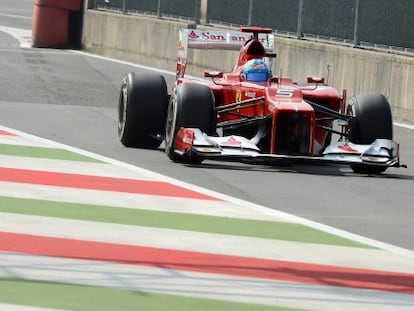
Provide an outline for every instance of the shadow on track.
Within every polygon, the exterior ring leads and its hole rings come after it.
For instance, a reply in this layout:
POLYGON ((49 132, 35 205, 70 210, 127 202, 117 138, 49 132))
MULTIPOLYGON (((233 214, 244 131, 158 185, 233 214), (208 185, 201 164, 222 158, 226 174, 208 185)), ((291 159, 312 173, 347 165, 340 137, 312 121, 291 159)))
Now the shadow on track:
POLYGON ((332 176, 357 177, 362 178, 381 178, 385 179, 414 180, 414 176, 395 173, 396 168, 390 168, 385 172, 381 174, 360 174, 354 173, 348 165, 338 164, 324 164, 312 165, 300 163, 287 163, 275 165, 251 164, 247 164, 235 162, 230 162, 206 160, 203 163, 195 165, 186 164, 185 167, 202 168, 206 168, 220 170, 235 170, 240 171, 240 170, 256 172, 290 173, 311 175, 332 176))

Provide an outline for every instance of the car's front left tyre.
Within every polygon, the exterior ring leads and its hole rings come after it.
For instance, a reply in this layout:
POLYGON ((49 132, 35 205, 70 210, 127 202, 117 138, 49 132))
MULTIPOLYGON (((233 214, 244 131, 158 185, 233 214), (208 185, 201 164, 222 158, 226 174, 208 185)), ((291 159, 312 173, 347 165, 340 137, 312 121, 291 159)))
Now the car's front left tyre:
POLYGON ((172 161, 177 162, 195 164, 200 163, 205 159, 195 154, 187 154, 181 155, 176 153, 174 149, 175 138, 180 128, 197 128, 209 135, 214 135, 216 127, 216 122, 214 106, 214 96, 210 88, 206 85, 195 83, 184 83, 177 86, 170 98, 167 114, 165 136, 165 151, 167 155, 172 161))
POLYGON ((166 82, 163 76, 154 74, 145 74, 131 72, 123 79, 120 92, 118 106, 118 136, 122 144, 128 147, 148 148, 153 149, 157 148, 162 144, 165 127, 165 119, 168 103, 168 94, 166 82))

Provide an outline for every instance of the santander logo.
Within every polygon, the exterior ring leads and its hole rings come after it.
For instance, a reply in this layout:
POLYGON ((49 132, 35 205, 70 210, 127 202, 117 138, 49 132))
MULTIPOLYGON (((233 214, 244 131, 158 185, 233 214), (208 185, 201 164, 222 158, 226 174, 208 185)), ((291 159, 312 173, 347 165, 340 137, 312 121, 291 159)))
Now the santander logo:
MULTIPOLYGON (((238 43, 240 44, 246 41, 252 37, 248 34, 238 33, 229 33, 218 31, 202 31, 192 30, 192 31, 188 33, 188 36, 189 40, 198 41, 221 42, 227 42, 238 43)), ((263 41, 263 38, 262 40, 259 41, 263 41)))
POLYGON ((198 35, 197 35, 195 31, 191 31, 188 35, 188 38, 191 39, 195 40, 201 37, 198 35))

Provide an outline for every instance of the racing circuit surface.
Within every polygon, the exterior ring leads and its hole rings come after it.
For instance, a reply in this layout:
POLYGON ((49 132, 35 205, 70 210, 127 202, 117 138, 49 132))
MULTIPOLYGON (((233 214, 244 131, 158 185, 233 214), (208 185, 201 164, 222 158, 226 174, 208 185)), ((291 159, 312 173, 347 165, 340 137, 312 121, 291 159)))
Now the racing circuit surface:
MULTIPOLYGON (((0 124, 114 158, 212 190, 299 216, 397 246, 414 250, 414 221, 413 215, 414 181, 414 143, 413 128, 395 126, 394 136, 401 146, 401 162, 408 165, 407 169, 390 169, 380 176, 354 175, 347 166, 318 166, 300 165, 273 167, 207 161, 198 166, 188 166, 172 163, 163 152, 162 146, 158 151, 131 149, 124 148, 117 139, 117 104, 120 81, 127 72, 149 70, 73 51, 42 49, 21 49, 17 40, 0 30, 0 46, 2 73, 0 88, 0 124)), ((9 2, 0 9, 0 26, 27 29, 31 27, 31 1, 9 2)), ((174 77, 173 73, 162 72, 171 86, 174 77)), ((165 69, 173 72, 174 67, 165 69)))
MULTIPOLYGON (((348 166, 321 166, 299 165, 271 167, 207 161, 201 165, 191 166, 172 163, 164 153, 163 146, 158 150, 129 149, 122 146, 117 137, 117 104, 120 81, 128 71, 148 72, 152 69, 84 53, 78 51, 22 48, 21 44, 30 39, 32 1, 3 0, 4 5, 0 8, 0 61, 2 72, 0 79, 0 125, 89 151, 232 197, 298 216, 387 244, 387 248, 402 253, 405 249, 414 251, 414 220, 413 216, 414 180, 414 129, 413 125, 395 126, 395 138, 401 145, 401 160, 408 168, 390 169, 380 176, 355 175, 348 166)), ((140 289, 139 277, 153 279, 154 283, 146 283, 149 289, 172 285, 157 283, 159 279, 168 280, 160 269, 135 269, 113 262, 105 266, 90 264, 93 252, 103 245, 110 246, 109 253, 99 255, 125 254, 125 261, 135 254, 121 245, 126 237, 152 246, 156 239, 160 249, 168 248, 168 242, 154 230, 152 235, 141 230, 116 224, 86 222, 74 232, 73 227, 80 224, 68 219, 55 219, 44 224, 30 222, 31 209, 22 198, 9 199, 3 208, 10 204, 20 205, 24 215, 2 213, 0 241, 12 241, 8 246, 11 252, 24 252, 32 246, 29 241, 39 245, 63 245, 58 256, 63 258, 73 249, 77 249, 77 262, 50 257, 48 267, 64 266, 66 271, 56 269, 56 277, 72 278, 75 284, 87 276, 92 278, 110 274, 123 277, 113 281, 118 283, 108 286, 129 286, 140 289), (91 240, 81 246, 76 239, 78 234, 91 240), (34 232, 39 235, 53 235, 47 239, 27 237, 34 232)), ((5 272, 12 265, 26 267, 26 273, 36 277, 38 265, 44 264, 44 256, 57 256, 40 247, 36 257, 2 256, 0 266, 5 272)), ((15 163, 3 163, 0 173, 3 181, 21 181, 35 178, 33 163, 21 161, 18 156, 15 163), (20 169, 18 165, 28 166, 20 169)), ((205 286, 222 293, 227 285, 235 288, 242 283, 237 274, 219 282, 205 278, 201 271, 182 271, 174 276, 200 280, 200 290, 205 286)), ((105 167, 104 174, 116 176, 121 183, 127 179, 125 170, 109 164, 83 162, 63 169, 72 172, 78 170, 77 178, 93 178, 86 173, 97 167, 105 167)), ((347 248, 336 248, 344 252, 331 252, 339 256, 337 260, 350 262, 357 267, 363 263, 370 266, 375 250, 360 250, 354 261, 347 248)), ((258 256, 261 248, 277 253, 281 249, 272 240, 269 245, 248 243, 252 254, 238 253, 239 256, 258 256)), ((205 244, 206 252, 218 253, 218 248, 234 253, 237 247, 230 240, 222 245, 211 240, 205 244)), ((55 184, 68 182, 66 172, 41 175, 42 182, 46 183, 54 178, 55 184)), ((325 249, 314 248, 304 254, 296 253, 303 261, 315 255, 322 262, 330 256, 320 255, 325 249)), ((375 281, 378 286, 397 286, 402 279, 399 274, 375 281)), ((107 193, 96 198, 97 202, 127 200, 125 194, 107 193)), ((192 232, 174 239, 174 243, 197 237, 212 239, 209 234, 192 232)), ((19 286, 30 286, 7 278, 3 289, 17 290, 19 286)), ((191 208, 205 214, 203 207, 211 197, 199 199, 191 208)), ((109 177, 99 179, 114 192, 115 187, 129 186, 116 182, 108 183, 109 177)), ((162 72, 170 86, 174 78, 174 67, 162 72)), ((167 190, 164 182, 155 182, 151 190, 162 193, 167 190)), ((400 265, 397 270, 412 273, 412 261, 407 260, 405 265, 400 265)), ((406 295, 406 304, 396 296, 404 310, 413 304, 412 295, 406 295)), ((263 283, 257 283, 254 294, 258 297, 266 294, 263 283)), ((178 224, 182 229, 198 218, 192 216, 178 224)), ((10 140, 27 142, 24 135, 11 136, 10 140)), ((82 214, 84 218, 100 215, 92 210, 82 214)), ((44 206, 46 216, 53 216, 53 207, 44 206)), ((67 196, 79 201, 77 192, 73 190, 67 196)), ((412 290, 412 278, 406 278, 406 288, 412 290)), ((217 257, 212 259, 207 257, 199 259, 215 264, 217 257)), ((227 260, 236 261, 230 256, 222 256, 224 267, 227 260)), ((275 284, 268 281, 269 293, 273 293, 275 284)), ((58 164, 49 159, 42 162, 53 166, 58 164)), ((184 290, 189 284, 184 282, 176 290, 184 290)), ((378 266, 388 258, 378 256, 378 266)), ((146 246, 133 252, 148 252, 146 246)), ((251 266, 258 267, 256 273, 260 273, 258 264, 250 261, 251 266)), ((372 301, 380 305, 374 291, 372 301)), ((43 189, 37 185, 28 185, 38 191, 43 189)), ((358 297, 359 293, 349 290, 348 294, 358 297)), ((224 269, 212 264, 208 269, 224 269)), ((185 245, 192 258, 191 245, 185 245)), ((160 213, 164 207, 161 202, 157 208, 160 213)), ((353 274, 354 269, 339 271, 353 274)), ((19 191, 11 187, 3 192, 19 191)), ((281 270, 299 267, 281 266, 281 270)), ((320 278, 320 271, 315 270, 316 279, 320 278)), ((279 290, 287 287, 285 283, 278 286, 279 290)), ((56 201, 60 200, 60 193, 56 191, 56 201)), ((12 157, 3 154, 3 161, 12 157)), ((0 127, 0 134, 8 135, 7 130, 2 132, 0 127)), ((259 213, 252 218, 265 217, 259 213)), ((398 266, 398 261, 392 260, 393 265, 398 266)), ((238 252, 247 251, 242 246, 238 252)), ((378 277, 367 274, 365 278, 378 277)), ((295 295, 301 294, 296 287, 295 295)), ((247 296, 240 291, 239 297, 247 296)), ((212 213, 222 212, 219 208, 212 213)), ((166 227, 173 225, 167 222, 166 227)))

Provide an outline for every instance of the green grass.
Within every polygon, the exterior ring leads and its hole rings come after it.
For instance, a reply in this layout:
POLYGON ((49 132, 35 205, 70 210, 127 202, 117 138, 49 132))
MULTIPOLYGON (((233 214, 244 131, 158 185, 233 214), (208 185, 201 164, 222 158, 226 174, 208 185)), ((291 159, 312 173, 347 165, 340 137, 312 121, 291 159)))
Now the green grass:
POLYGON ((62 283, 41 281, 34 281, 22 279, 0 278, 0 303, 23 305, 34 307, 51 308, 66 310, 87 311, 111 311, 115 310, 130 311, 142 310, 149 311, 169 311, 173 310, 188 311, 215 311, 219 310, 234 311, 271 311, 294 310, 292 309, 217 300, 170 295, 94 286, 86 286, 62 283))
POLYGON ((253 220, 179 213, 145 210, 145 205, 140 209, 134 209, 62 202, 6 197, 0 196, 0 212, 13 213, 69 219, 150 227, 183 230, 210 233, 270 239, 322 244, 367 248, 373 248, 366 245, 296 223, 253 220))

